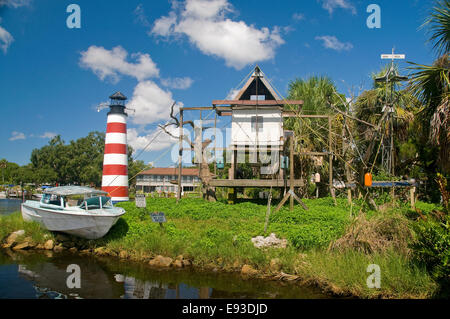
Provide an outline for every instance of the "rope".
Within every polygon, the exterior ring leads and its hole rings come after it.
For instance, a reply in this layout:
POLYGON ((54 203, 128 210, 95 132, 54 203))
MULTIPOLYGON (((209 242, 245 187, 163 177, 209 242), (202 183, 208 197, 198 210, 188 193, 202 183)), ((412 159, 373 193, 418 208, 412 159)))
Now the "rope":
MULTIPOLYGON (((297 116, 309 129, 313 133, 318 137, 319 137, 319 140, 326 145, 327 144, 322 135, 315 130, 310 126, 307 123, 304 119, 299 116, 297 116)), ((332 153, 330 149, 330 153, 334 156, 335 156, 339 158, 343 161, 349 165, 349 166, 353 171, 358 172, 354 167, 338 154, 333 152, 332 153)), ((286 101, 286 100, 282 94, 273 86, 269 78, 267 78, 268 82, 282 99, 282 101, 286 101)), ((292 110, 293 108, 292 104, 286 103, 292 110)), ((328 131, 330 130, 328 128, 324 128, 328 131)))
MULTIPOLYGON (((155 140, 155 139, 164 131, 160 129, 159 131, 145 147, 132 159, 135 160, 143 153, 143 152, 147 150, 147 149, 155 140)), ((134 178, 143 171, 146 170, 148 165, 146 165, 145 168, 138 173, 132 177, 128 179, 128 182, 134 178)), ((120 175, 116 175, 115 178, 106 186, 110 186, 119 176, 120 175)), ((119 190, 119 186, 109 192, 109 195, 116 191, 118 188, 119 190)), ((168 124, 171 120, 169 119, 165 124, 164 126, 168 124)), ((179 113, 178 111, 175 115, 175 118, 179 113)), ((170 150, 170 149, 171 148, 167 149, 170 150)))

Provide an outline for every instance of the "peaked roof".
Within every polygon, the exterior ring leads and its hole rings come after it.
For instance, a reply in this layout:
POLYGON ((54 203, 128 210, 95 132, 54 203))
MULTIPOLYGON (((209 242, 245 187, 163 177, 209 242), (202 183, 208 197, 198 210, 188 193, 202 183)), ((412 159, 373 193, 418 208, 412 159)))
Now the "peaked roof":
POLYGON ((127 97, 123 95, 120 91, 119 91, 115 93, 109 97, 110 99, 119 100, 126 100, 127 98, 127 97))
POLYGON ((236 97, 232 100, 213 100, 212 103, 214 107, 227 105, 233 109, 235 108, 244 109, 248 108, 252 109, 260 107, 266 107, 271 108, 275 107, 282 108, 286 105, 303 105, 303 100, 287 100, 280 98, 263 73, 257 65, 254 70, 254 71, 245 84, 240 90, 236 97), (259 96, 264 95, 266 99, 252 99, 252 96, 259 96))
POLYGON ((267 80, 264 75, 264 74, 259 67, 260 66, 256 66, 253 73, 249 78, 246 83, 239 92, 235 99, 236 100, 251 100, 251 95, 264 95, 266 96, 265 100, 281 100, 277 94, 274 89, 267 80))

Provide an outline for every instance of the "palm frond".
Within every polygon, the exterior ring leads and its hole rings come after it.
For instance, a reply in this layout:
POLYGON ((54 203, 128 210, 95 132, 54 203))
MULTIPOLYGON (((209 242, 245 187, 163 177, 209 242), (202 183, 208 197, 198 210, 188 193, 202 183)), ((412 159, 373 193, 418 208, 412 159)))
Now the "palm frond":
POLYGON ((430 35, 429 42, 433 42, 433 48, 439 56, 450 52, 450 0, 441 0, 437 1, 431 12, 429 16, 421 27, 427 27, 430 35))

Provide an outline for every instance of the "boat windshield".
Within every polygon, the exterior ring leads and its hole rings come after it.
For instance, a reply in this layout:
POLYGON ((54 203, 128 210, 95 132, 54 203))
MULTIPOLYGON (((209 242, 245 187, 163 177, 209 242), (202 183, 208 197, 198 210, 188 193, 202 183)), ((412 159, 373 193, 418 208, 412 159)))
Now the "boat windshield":
POLYGON ((113 206, 110 197, 102 196, 96 196, 88 198, 87 198, 81 203, 80 208, 89 210, 93 209, 112 208, 113 206))
POLYGON ((57 195, 49 194, 43 194, 41 201, 41 203, 46 204, 61 206, 61 197, 57 195))

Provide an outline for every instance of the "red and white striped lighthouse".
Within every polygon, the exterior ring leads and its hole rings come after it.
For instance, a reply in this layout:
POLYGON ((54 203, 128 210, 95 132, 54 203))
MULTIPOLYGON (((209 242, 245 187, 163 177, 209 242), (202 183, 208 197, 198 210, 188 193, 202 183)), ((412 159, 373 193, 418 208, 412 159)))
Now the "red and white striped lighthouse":
POLYGON ((127 145, 127 137, 125 103, 126 97, 120 92, 116 92, 111 96, 110 111, 108 112, 103 167, 102 190, 108 192, 112 199, 113 203, 123 201, 128 201, 128 168, 127 145))

